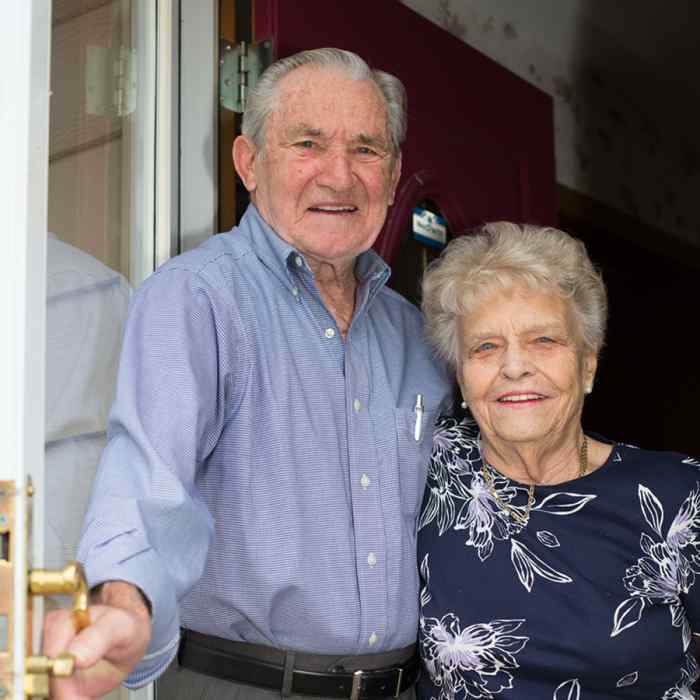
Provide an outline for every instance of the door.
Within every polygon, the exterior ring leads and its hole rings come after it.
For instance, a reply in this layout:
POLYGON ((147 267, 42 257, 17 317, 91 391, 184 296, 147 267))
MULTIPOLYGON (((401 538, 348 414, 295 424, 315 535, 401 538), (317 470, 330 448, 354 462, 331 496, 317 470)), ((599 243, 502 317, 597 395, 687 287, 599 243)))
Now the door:
MULTIPOLYGON (((16 0, 3 4, 3 21, 0 25, 0 59, 4 72, 0 87, 0 203, 4 215, 3 254, 0 259, 0 320, 3 330, 3 341, 0 346, 0 433, 4 454, 0 464, 0 693, 15 700, 23 699, 22 686, 16 681, 24 676, 27 633, 25 622, 27 575, 28 500, 26 496, 27 480, 30 475, 39 482, 43 465, 43 369, 45 282, 46 181, 48 161, 47 139, 49 79, 49 7, 45 5, 16 0)), ((42 556, 42 539, 40 531, 33 544, 37 559, 42 556)))
POLYGON ((334 3, 321 0, 298 0, 292 4, 281 0, 255 0, 255 33, 257 41, 272 39, 275 59, 301 50, 334 45, 357 52, 373 66, 394 73, 404 82, 408 93, 408 137, 403 152, 403 172, 396 199, 375 249, 391 264, 398 262, 404 248, 412 208, 419 202, 429 200, 446 219, 450 230, 456 234, 483 222, 503 219, 544 224, 556 223, 556 204, 552 102, 548 96, 395 0, 357 0, 352 3, 334 3))
MULTIPOLYGON (((106 418, 112 398, 121 334, 131 289, 176 250, 178 210, 173 205, 175 158, 177 62, 173 62, 179 4, 170 0, 11 0, 3 5, 3 21, 0 25, 0 55, 6 72, 0 85, 0 189, 5 220, 2 256, 0 318, 5 335, 0 352, 0 429, 6 458, 0 461, 0 697, 24 698, 27 654, 38 651, 43 607, 61 604, 59 599, 33 597, 33 627, 27 612, 28 569, 61 568, 72 559, 93 475, 105 437, 106 418)), ((115 691, 109 697, 134 700, 152 697, 152 688, 135 692, 115 691)), ((30 681, 40 695, 43 673, 32 671, 30 681)))

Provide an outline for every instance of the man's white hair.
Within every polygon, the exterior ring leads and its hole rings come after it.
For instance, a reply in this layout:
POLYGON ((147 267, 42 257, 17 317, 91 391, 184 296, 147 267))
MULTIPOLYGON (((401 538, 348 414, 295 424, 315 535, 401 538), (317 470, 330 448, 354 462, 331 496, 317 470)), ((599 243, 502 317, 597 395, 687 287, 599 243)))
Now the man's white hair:
POLYGON ((393 154, 398 155, 406 133, 406 93, 402 82, 394 76, 385 72, 371 69, 363 59, 351 52, 335 48, 320 48, 301 52, 275 62, 264 71, 249 96, 242 121, 242 134, 249 138, 258 149, 263 149, 265 140, 265 129, 268 117, 277 106, 277 88, 280 81, 292 71, 303 66, 315 66, 322 69, 337 70, 343 71, 350 79, 371 81, 377 86, 385 102, 387 119, 387 129, 393 154))

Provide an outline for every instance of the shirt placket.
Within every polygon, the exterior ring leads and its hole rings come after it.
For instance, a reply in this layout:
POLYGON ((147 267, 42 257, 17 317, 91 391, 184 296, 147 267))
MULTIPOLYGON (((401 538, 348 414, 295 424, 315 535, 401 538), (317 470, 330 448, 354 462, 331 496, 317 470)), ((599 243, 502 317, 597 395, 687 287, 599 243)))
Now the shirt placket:
POLYGON ((295 255, 291 260, 297 282, 297 299, 307 304, 320 330, 322 343, 342 366, 345 378, 345 399, 348 484, 352 509, 355 556, 360 612, 358 635, 358 653, 371 653, 384 650, 388 620, 386 539, 380 485, 381 458, 377 449, 371 410, 370 372, 367 366, 367 325, 364 321, 368 304, 376 291, 379 275, 362 284, 358 292, 356 309, 345 343, 334 320, 325 307, 301 256, 295 255))
POLYGON ((361 618, 358 643, 360 654, 383 650, 387 627, 388 615, 386 594, 387 588, 387 567, 385 526, 381 503, 380 462, 381 456, 377 450, 372 417, 372 399, 368 368, 363 352, 353 352, 353 347, 362 348, 367 346, 366 325, 356 315, 346 343, 345 368, 348 426, 348 458, 355 540, 355 553, 361 612, 361 618))

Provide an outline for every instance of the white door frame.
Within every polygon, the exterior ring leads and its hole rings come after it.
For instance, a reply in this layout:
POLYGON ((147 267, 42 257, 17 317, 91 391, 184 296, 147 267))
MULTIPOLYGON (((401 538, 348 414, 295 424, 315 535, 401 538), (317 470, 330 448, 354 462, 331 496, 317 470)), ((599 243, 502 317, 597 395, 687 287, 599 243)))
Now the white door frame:
MULTIPOLYGON (((35 485, 31 553, 18 546, 12 550, 15 574, 13 585, 15 621, 12 650, 14 679, 24 680, 25 619, 28 566, 43 566, 44 460, 44 391, 46 312, 46 255, 51 17, 51 0, 5 0, 0 28, 0 65, 4 66, 0 90, 0 209, 4 217, 4 255, 0 256, 0 323, 4 336, 0 345, 0 441, 5 450, 0 465, 0 480, 13 482, 18 493, 24 492, 29 476, 35 485)), ((156 86, 157 128, 155 136, 154 202, 144 208, 153 212, 152 248, 158 263, 216 231, 217 171, 216 117, 217 109, 218 0, 158 0, 158 61, 156 86), (178 84, 177 62, 178 49, 182 49, 186 71, 178 84), (187 105, 179 121, 176 109, 178 103, 187 105), (180 179, 188 186, 178 188, 180 179)), ((26 498, 16 496, 14 535, 19 542, 26 540, 26 498)), ((129 693, 130 700, 148 700, 154 696, 151 686, 129 693)), ((23 682, 15 682, 12 693, 2 700, 24 700, 23 682)), ((135 0, 143 10, 153 0, 135 0)), ((34 649, 38 650, 39 629, 35 631, 34 649)), ((43 611, 35 608, 39 620, 43 611)))
POLYGON ((180 115, 179 206, 178 212, 181 252, 191 249, 218 231, 218 188, 219 30, 219 0, 180 0, 180 115))
MULTIPOLYGON (((36 484, 43 484, 44 456, 44 397, 48 159, 49 84, 51 4, 49 0, 7 0, 4 4, 0 29, 0 63, 3 67, 3 78, 0 82, 0 194, 0 206, 4 219, 3 254, 0 258, 0 323, 4 336, 0 346, 0 438, 4 454, 0 464, 0 479, 15 484, 13 534, 15 543, 26 541, 26 486, 29 475, 36 484)), ((25 638, 28 558, 25 546, 15 546, 11 553, 14 569, 13 689, 9 695, 13 700, 24 700, 25 638)), ((33 546, 29 558, 39 567, 43 559, 43 494, 38 488, 34 497, 33 546)))

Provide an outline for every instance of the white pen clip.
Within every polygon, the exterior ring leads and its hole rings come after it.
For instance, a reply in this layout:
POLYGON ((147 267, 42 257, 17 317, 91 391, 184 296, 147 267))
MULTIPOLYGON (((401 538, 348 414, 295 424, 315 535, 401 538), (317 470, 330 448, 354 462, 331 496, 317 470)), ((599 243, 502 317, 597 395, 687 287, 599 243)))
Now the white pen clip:
POLYGON ((416 415, 415 422, 414 435, 414 439, 416 442, 420 441, 422 432, 423 406, 423 395, 419 393, 416 396, 416 401, 414 409, 416 415))

